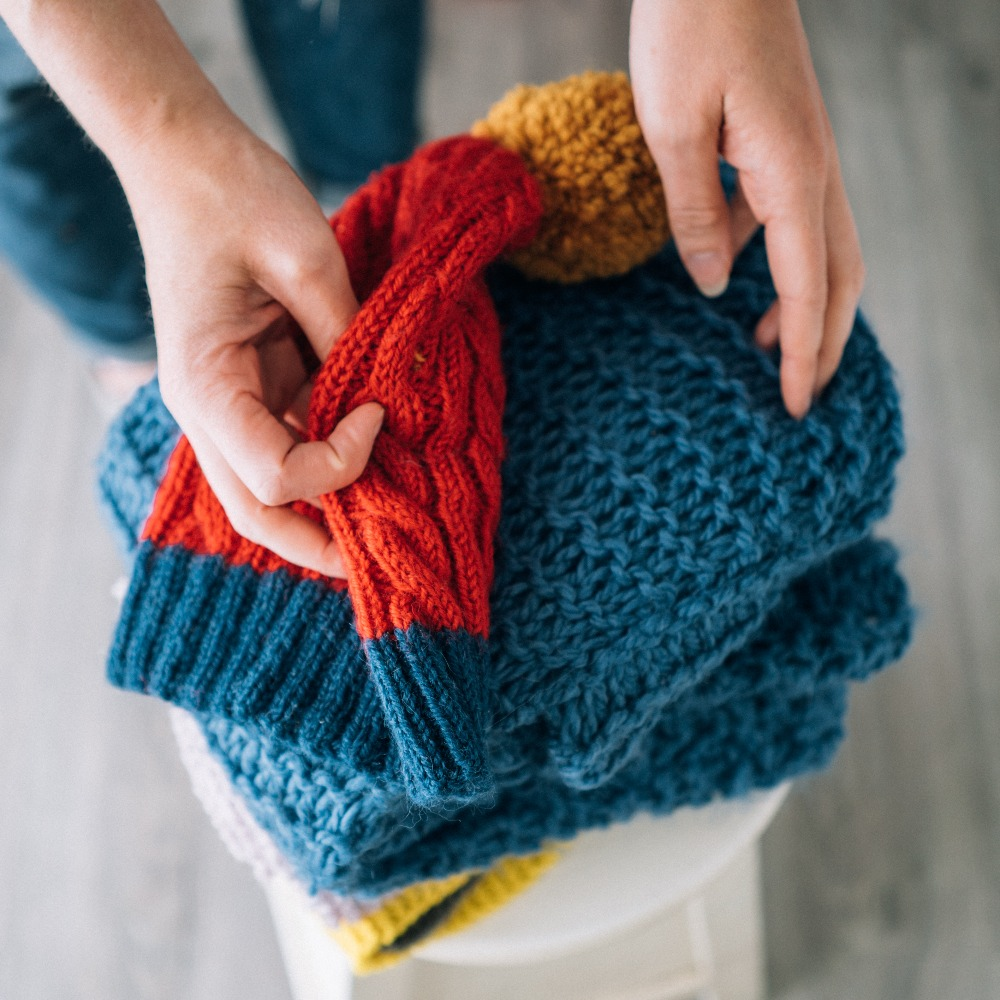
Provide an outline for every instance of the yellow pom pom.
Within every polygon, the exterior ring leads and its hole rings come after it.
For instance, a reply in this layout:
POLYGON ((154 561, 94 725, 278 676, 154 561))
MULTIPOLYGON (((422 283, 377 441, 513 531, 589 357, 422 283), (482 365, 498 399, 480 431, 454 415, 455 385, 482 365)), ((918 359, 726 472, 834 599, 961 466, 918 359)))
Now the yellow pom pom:
POLYGON ((528 248, 511 255, 511 261, 528 276, 566 282, 625 273, 655 254, 670 237, 660 178, 637 123, 630 84, 625 74, 588 72, 553 84, 516 87, 492 108, 486 118, 473 126, 472 135, 490 139, 520 154, 544 190, 545 213, 538 236, 528 248))

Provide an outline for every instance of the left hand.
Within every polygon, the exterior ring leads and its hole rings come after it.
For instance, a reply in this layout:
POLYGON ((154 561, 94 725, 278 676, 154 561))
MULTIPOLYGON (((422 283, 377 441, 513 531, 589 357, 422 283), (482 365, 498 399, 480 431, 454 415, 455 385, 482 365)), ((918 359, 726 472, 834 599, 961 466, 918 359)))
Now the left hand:
POLYGON ((851 330, 865 276, 857 232, 842 180, 833 134, 818 86, 796 0, 635 0, 632 10, 630 61, 637 116, 664 184, 672 235, 691 278, 707 296, 719 295, 725 289, 735 255, 759 223, 764 225, 768 259, 779 298, 757 323, 756 340, 765 349, 781 345, 781 391, 788 412, 800 419, 835 373, 851 330), (739 171, 739 186, 728 205, 719 179, 718 162, 720 155, 739 171))

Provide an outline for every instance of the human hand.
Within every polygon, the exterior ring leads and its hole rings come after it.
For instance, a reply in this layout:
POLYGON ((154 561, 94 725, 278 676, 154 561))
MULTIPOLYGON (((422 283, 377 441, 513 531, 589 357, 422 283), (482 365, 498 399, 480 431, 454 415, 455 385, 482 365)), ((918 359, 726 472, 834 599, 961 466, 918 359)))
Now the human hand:
POLYGON ((632 10, 630 61, 637 116, 664 184, 672 234, 686 268, 705 295, 716 296, 725 289, 734 257, 759 224, 764 224, 768 258, 778 298, 757 324, 756 341, 766 350, 781 345, 781 391, 788 412, 800 419, 835 373, 852 327, 865 276, 858 236, 842 180, 834 138, 819 89, 795 0, 635 0, 632 10), (728 206, 717 174, 720 155, 740 172, 737 191, 728 206))
POLYGON ((158 345, 160 381, 164 400, 193 447, 203 471, 237 532, 292 562, 330 576, 344 576, 343 564, 334 542, 319 523, 285 505, 347 486, 364 470, 385 412, 375 403, 360 406, 340 422, 326 442, 301 441, 311 385, 296 339, 300 327, 318 357, 323 360, 357 309, 341 251, 322 212, 284 160, 240 126, 233 125, 197 148, 173 149, 165 177, 130 184, 129 194, 143 248, 158 345))
POLYGON ((299 432, 309 396, 308 377, 295 342, 299 327, 322 360, 357 310, 341 251, 319 208, 286 162, 241 124, 195 62, 155 0, 104 0, 100 3, 30 4, 0 0, 0 14, 61 99, 114 166, 130 203, 144 253, 158 347, 161 389, 166 402, 194 449, 203 470, 237 532, 292 562, 328 575, 343 576, 344 568, 334 544, 319 523, 285 506, 291 501, 312 498, 352 483, 366 464, 383 415, 378 404, 365 404, 343 419, 326 442, 302 442, 299 432))

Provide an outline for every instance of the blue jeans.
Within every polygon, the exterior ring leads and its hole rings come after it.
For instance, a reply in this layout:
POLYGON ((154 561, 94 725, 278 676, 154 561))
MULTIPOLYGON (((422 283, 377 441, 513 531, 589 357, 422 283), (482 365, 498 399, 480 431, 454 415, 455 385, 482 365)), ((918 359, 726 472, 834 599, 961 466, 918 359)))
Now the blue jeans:
MULTIPOLYGON (((87 139, 0 20, 0 251, 94 352, 141 360, 156 355, 141 251, 124 193, 107 160, 87 139)), ((423 0, 340 0, 335 10, 307 0, 241 0, 248 36, 287 133, 295 166, 309 186, 353 187, 377 168, 408 156, 417 140, 416 94, 423 23, 423 0)))

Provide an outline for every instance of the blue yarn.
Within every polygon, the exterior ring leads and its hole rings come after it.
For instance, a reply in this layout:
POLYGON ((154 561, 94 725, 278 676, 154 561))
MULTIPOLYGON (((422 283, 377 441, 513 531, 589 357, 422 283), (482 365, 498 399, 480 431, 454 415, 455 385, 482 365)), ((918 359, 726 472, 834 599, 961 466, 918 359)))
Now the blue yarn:
MULTIPOLYGON (((406 733, 418 725, 448 726, 450 691, 421 677, 393 676, 389 700, 369 677, 345 594, 280 572, 264 576, 174 548, 140 546, 110 668, 114 683, 166 698, 198 713, 210 742, 255 814, 311 886, 364 896, 477 865, 646 810, 660 812, 766 786, 827 762, 841 737, 847 685, 899 657, 908 640, 911 614, 891 545, 871 539, 872 524, 887 511, 904 439, 891 371, 860 316, 836 377, 804 421, 789 419, 780 399, 776 358, 755 348, 749 333, 774 296, 759 238, 739 260, 726 295, 707 301, 693 288, 672 248, 624 277, 563 287, 531 281, 499 267, 490 280, 505 331, 507 462, 491 609, 490 662, 482 734, 456 734, 454 761, 435 763, 433 799, 403 782, 403 772, 417 773, 406 733), (474 796, 447 795, 448 767, 476 777, 474 796), (386 727, 382 704, 398 704, 402 723, 386 727)), ((156 387, 141 394, 109 438, 100 480, 108 506, 134 544, 176 431, 156 408, 156 387), (144 434, 162 446, 135 447, 144 434)))
POLYGON ((538 718, 519 727, 495 726, 488 739, 499 791, 493 803, 433 811, 415 809, 402 784, 377 780, 331 758, 319 760, 217 717, 202 719, 210 747, 220 757, 257 818, 313 888, 330 887, 349 894, 375 895, 421 880, 490 864, 503 854, 534 851, 548 839, 569 837, 581 830, 628 818, 641 810, 663 815, 682 805, 701 805, 717 795, 741 795, 827 764, 841 739, 848 684, 901 655, 908 641, 910 623, 905 586, 894 571, 895 553, 888 543, 865 540, 798 582, 752 642, 728 658, 723 667, 667 708, 631 750, 628 760, 606 781, 586 791, 571 786, 545 751, 545 723, 538 718), (825 612, 806 618, 820 606, 825 612))
POLYGON ((489 662, 486 642, 463 631, 433 634, 423 626, 418 624, 363 643, 374 686, 379 690, 388 728, 400 748, 403 776, 409 798, 418 805, 440 808, 450 803, 466 803, 493 792, 494 783, 484 746, 484 731, 487 720, 477 717, 477 708, 485 699, 474 682, 482 677, 482 665, 489 662), (427 750, 434 747, 445 748, 447 752, 432 756, 427 750), (413 663, 427 665, 420 673, 413 672, 413 663), (404 733, 413 744, 403 745, 404 733))
POLYGON ((150 383, 138 390, 125 410, 110 426, 96 464, 97 485, 101 511, 119 548, 129 560, 134 556, 143 524, 152 506, 153 495, 179 437, 179 429, 161 399, 158 381, 155 377, 150 383))

